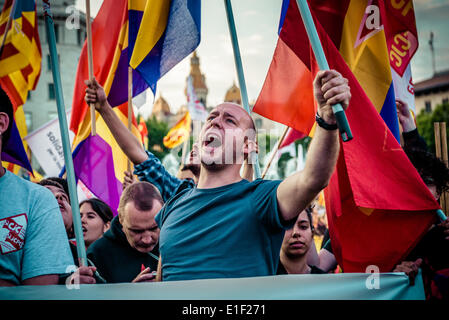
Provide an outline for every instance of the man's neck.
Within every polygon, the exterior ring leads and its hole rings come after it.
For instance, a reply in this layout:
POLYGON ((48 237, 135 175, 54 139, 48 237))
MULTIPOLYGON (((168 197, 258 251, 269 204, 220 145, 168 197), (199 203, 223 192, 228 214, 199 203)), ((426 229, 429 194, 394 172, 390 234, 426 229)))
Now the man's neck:
POLYGON ((290 274, 305 274, 310 273, 310 268, 307 264, 307 254, 305 254, 301 256, 292 258, 287 256, 284 251, 281 250, 280 256, 280 260, 286 271, 290 274))
POLYGON ((213 170, 207 169, 203 164, 201 167, 201 171, 197 187, 201 189, 206 189, 215 188, 227 185, 241 181, 242 179, 239 173, 240 169, 240 166, 230 165, 218 170, 213 170))

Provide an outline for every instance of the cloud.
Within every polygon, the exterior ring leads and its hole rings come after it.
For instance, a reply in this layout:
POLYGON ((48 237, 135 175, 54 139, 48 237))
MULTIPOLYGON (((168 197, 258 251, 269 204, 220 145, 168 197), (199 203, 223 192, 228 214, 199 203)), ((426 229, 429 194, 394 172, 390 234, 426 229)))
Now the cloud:
POLYGON ((258 42, 263 40, 263 36, 261 34, 257 33, 252 35, 248 38, 249 41, 254 42, 258 42))
POLYGON ((247 17, 254 16, 258 15, 258 11, 254 10, 247 10, 249 11, 245 11, 243 14, 243 16, 247 17))

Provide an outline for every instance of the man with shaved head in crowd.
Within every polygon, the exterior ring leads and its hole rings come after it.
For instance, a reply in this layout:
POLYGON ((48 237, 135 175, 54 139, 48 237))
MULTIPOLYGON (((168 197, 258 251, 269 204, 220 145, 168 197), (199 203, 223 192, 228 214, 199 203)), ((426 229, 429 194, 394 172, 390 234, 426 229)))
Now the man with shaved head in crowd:
MULTIPOLYGON (((298 215, 328 183, 334 169, 339 151, 339 137, 332 105, 340 102, 347 109, 350 97, 350 89, 346 80, 336 70, 318 71, 314 84, 314 93, 318 105, 317 118, 319 119, 314 138, 310 146, 305 168, 282 181, 273 181, 257 179, 251 182, 241 178, 240 171, 242 164, 255 149, 256 132, 251 116, 239 105, 228 103, 219 104, 209 115, 201 131, 198 148, 201 167, 197 187, 181 189, 167 202, 156 217, 156 221, 160 228, 160 268, 163 281, 214 278, 229 278, 274 275, 277 269, 280 249, 285 229, 294 223, 298 215)), ((87 81, 86 102, 96 104, 97 108, 101 109, 108 105, 104 90, 94 81, 87 81)))

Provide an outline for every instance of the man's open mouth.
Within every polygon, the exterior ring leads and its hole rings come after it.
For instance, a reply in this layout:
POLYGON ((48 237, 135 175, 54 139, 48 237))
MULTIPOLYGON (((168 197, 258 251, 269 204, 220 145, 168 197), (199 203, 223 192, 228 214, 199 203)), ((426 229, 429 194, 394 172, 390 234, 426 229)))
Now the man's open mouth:
POLYGON ((222 144, 221 138, 218 134, 212 133, 208 134, 207 135, 203 142, 204 146, 212 148, 217 148, 221 146, 222 144))

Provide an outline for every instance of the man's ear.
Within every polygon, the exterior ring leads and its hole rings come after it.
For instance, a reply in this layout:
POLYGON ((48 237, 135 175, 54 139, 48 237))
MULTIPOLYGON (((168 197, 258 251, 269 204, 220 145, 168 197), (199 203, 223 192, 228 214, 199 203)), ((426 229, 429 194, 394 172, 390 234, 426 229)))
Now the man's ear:
POLYGON ((8 115, 4 112, 0 112, 0 134, 2 134, 7 130, 9 125, 9 120, 10 122, 8 115))

